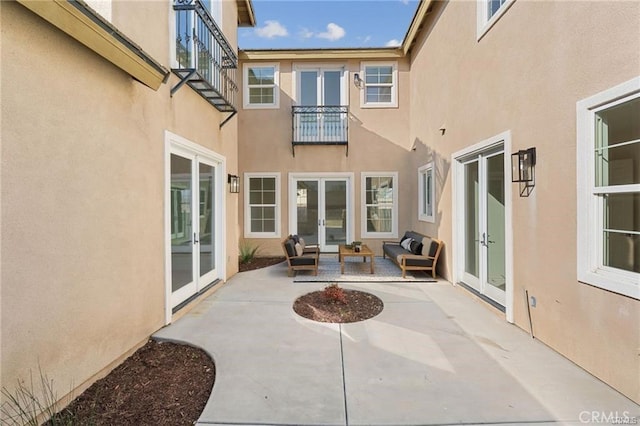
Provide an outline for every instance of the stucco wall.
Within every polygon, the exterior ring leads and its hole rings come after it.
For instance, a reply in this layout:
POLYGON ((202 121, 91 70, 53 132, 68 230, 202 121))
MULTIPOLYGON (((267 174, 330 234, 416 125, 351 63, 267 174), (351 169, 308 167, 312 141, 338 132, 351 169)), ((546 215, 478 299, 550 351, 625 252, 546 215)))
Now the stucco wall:
MULTIPOLYGON (((289 228, 288 179, 289 173, 304 172, 354 172, 354 197, 355 239, 362 240, 381 255, 381 239, 362 239, 361 234, 361 172, 399 172, 398 183, 399 205, 410 204, 409 193, 405 190, 414 178, 413 173, 408 173, 404 170, 411 144, 409 137, 409 75, 408 60, 398 59, 398 108, 376 108, 364 109, 360 107, 360 90, 353 85, 353 73, 359 73, 361 60, 352 59, 341 61, 323 59, 314 61, 268 60, 269 64, 278 61, 280 74, 280 104, 278 109, 242 109, 238 116, 240 172, 279 172, 281 176, 281 238, 269 239, 248 239, 249 243, 260 246, 259 255, 282 255, 281 240, 291 232, 289 228), (344 146, 296 146, 294 158, 292 154, 292 98, 294 94, 292 71, 295 65, 321 64, 327 66, 345 67, 348 71, 349 130, 348 157, 344 146)), ((411 216, 408 210, 400 208, 398 218, 400 233, 409 225, 411 216)), ((242 205, 240 209, 241 226, 244 226, 244 211, 242 205)), ((242 63, 256 63, 248 60, 242 63)), ((389 60, 373 60, 380 62, 389 60)))
MULTIPOLYGON (((165 129, 225 156, 229 170, 237 169, 236 118, 219 131, 219 123, 226 118, 186 85, 171 99, 169 89, 178 82, 174 76, 156 92, 135 81, 131 77, 18 4, 4 1, 1 6, 2 52, 2 86, 1 253, 1 385, 10 387, 19 379, 37 378, 39 369, 54 381, 58 397, 66 394, 134 348, 165 323, 165 263, 164 206, 165 129)), ((114 2, 113 21, 124 34, 135 34, 135 42, 152 53, 169 69, 170 39, 167 34, 170 9, 164 2, 144 2, 131 5, 132 16, 122 2, 114 2), (140 17, 152 25, 139 26, 140 17)), ((228 214, 225 252, 228 256, 227 277, 237 272, 237 196, 224 192, 228 214)))
POLYGON ((437 235, 446 242, 446 268, 451 271, 453 228, 457 225, 452 218, 451 154, 507 130, 511 131, 513 150, 537 147, 536 186, 529 198, 519 198, 516 184, 511 185, 513 200, 514 307, 515 324, 529 330, 525 290, 537 299, 537 306, 530 309, 536 337, 634 400, 640 402, 640 365, 638 359, 640 344, 640 301, 576 282, 576 101, 640 75, 640 31, 640 5, 636 2, 537 2, 517 1, 479 42, 476 37, 476 2, 453 2, 436 4, 412 53, 411 74, 411 139, 421 142, 417 153, 424 158, 434 157, 438 165, 437 198, 438 221, 434 226, 414 219, 413 228, 437 235), (438 129, 444 124, 447 130, 443 136, 438 129))

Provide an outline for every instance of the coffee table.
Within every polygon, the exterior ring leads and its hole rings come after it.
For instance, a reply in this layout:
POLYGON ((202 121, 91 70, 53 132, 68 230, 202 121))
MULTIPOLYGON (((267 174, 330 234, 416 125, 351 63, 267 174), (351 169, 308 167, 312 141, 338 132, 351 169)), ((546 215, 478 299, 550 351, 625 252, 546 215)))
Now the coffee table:
POLYGON ((374 253, 369 249, 367 245, 361 245, 361 248, 359 252, 357 252, 352 248, 350 248, 345 245, 339 245, 339 261, 341 265, 341 274, 344 274, 345 258, 348 257, 358 257, 362 256, 364 262, 366 262, 366 258, 369 257, 370 259, 370 273, 374 275, 374 253))

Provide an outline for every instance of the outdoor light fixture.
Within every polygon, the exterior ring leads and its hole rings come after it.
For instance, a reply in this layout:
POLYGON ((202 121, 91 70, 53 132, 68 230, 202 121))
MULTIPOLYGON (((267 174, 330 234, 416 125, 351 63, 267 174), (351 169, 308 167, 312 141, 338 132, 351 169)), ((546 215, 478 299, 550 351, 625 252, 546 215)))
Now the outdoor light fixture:
POLYGON ((228 179, 229 189, 230 193, 239 193, 239 176, 235 175, 228 174, 228 179))
POLYGON ((535 184, 536 147, 532 147, 525 150, 521 150, 511 155, 512 175, 512 183, 520 183, 520 197, 527 197, 531 192, 535 184))
POLYGON ((364 82, 360 77, 359 73, 355 73, 354 76, 354 84, 357 88, 361 89, 364 85, 364 82))

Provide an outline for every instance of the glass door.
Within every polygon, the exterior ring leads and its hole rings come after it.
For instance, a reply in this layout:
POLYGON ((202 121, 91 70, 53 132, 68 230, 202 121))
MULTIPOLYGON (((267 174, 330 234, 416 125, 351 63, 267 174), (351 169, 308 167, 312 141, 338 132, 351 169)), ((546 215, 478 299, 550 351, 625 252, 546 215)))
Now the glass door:
POLYGON ((193 179, 194 157, 171 154, 171 204, 170 208, 171 214, 171 277, 172 307, 187 298, 182 295, 192 294, 195 292, 193 240, 194 236, 193 223, 193 179))
POLYGON ((504 153, 501 148, 476 155, 464 161, 462 167, 463 194, 462 199, 464 216, 463 243, 463 263, 462 280, 477 291, 504 306, 506 285, 505 248, 505 188, 504 153))
POLYGON ((299 106, 311 107, 302 114, 301 113, 299 126, 302 136, 310 140, 327 141, 346 141, 346 126, 341 122, 346 119, 346 114, 341 113, 340 107, 343 102, 343 69, 304 69, 299 72, 299 106))
POLYGON ((322 252, 338 252, 338 244, 345 244, 347 240, 347 197, 348 193, 347 186, 348 180, 344 178, 321 178, 317 179, 296 179, 296 199, 295 224, 296 228, 293 232, 304 238, 306 244, 317 244, 322 252))
POLYGON ((208 161, 188 152, 173 152, 170 158, 170 216, 171 232, 171 303, 174 307, 200 291, 217 278, 215 245, 216 239, 216 163, 208 161))

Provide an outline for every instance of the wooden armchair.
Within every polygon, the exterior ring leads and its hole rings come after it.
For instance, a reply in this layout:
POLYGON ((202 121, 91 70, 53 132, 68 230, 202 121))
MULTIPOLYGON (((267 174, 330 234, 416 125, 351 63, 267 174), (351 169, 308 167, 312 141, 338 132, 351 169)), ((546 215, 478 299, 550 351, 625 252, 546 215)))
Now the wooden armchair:
POLYGON ((291 235, 281 242, 288 264, 288 276, 294 276, 294 271, 303 270, 313 270, 316 276, 318 272, 319 254, 319 247, 304 247, 300 244, 299 239, 296 242, 296 237, 291 235))

